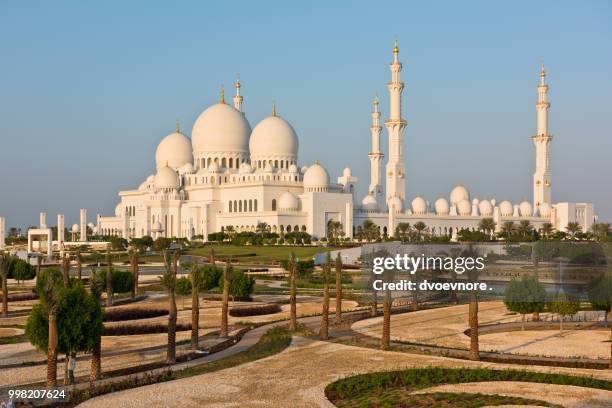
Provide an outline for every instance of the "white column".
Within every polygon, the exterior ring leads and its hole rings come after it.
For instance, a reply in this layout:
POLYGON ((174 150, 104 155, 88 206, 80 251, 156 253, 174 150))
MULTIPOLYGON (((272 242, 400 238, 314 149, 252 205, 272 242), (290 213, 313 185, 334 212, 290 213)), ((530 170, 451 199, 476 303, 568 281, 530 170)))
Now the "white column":
POLYGON ((50 261, 53 257, 52 244, 52 231, 53 230, 49 229, 47 231, 47 257, 50 261))
POLYGON ((5 248, 5 236, 6 222, 4 217, 0 217, 0 250, 4 250, 5 248))
POLYGON ((124 210, 122 222, 123 220, 122 231, 122 237, 125 239, 129 240, 130 236, 129 231, 129 217, 127 207, 125 212, 124 210))
POLYGON ((58 248, 60 252, 60 258, 63 258, 64 246, 65 235, 64 231, 65 223, 64 214, 58 214, 57 217, 57 236, 58 248))
POLYGON ((352 202, 348 202, 346 203, 345 214, 346 212, 345 219, 345 225, 344 227, 345 231, 345 236, 352 239, 353 237, 353 206, 352 202))
POLYGON ((81 209, 80 212, 80 241, 82 242, 86 242, 87 240, 87 210, 85 209, 81 209))
MULTIPOLYGON (((405 175, 403 153, 403 133, 407 123, 402 117, 401 112, 401 98, 404 87, 404 83, 400 79, 400 73, 402 69, 402 64, 398 61, 399 48, 396 40, 393 50, 394 59, 390 66, 392 77, 387 86, 389 91, 390 101, 390 114, 389 118, 385 123, 389 136, 389 153, 388 162, 386 166, 386 198, 388 203, 391 198, 396 197, 400 198, 403 206, 405 199, 405 175)), ((396 210, 402 211, 402 207, 396 210)))
POLYGON ((536 133, 532 138, 536 151, 536 157, 535 172, 533 178, 533 206, 535 211, 539 208, 540 204, 545 203, 551 204, 551 179, 549 163, 549 147, 553 137, 548 132, 548 111, 550 104, 547 99, 548 86, 545 82, 546 73, 542 65, 540 76, 540 83, 538 87, 538 101, 536 105, 537 118, 536 133))
POLYGON ((39 217, 39 228, 46 228, 46 223, 47 225, 46 218, 46 212, 40 212, 39 217))
POLYGON ((394 235, 396 212, 395 206, 396 205, 392 204, 389 206, 388 219, 388 225, 387 236, 389 237, 393 237, 394 235))
POLYGON ((372 113, 372 124, 370 128, 371 132, 371 151, 368 155, 371 167, 371 179, 368 193, 372 195, 376 200, 379 206, 379 207, 384 204, 382 193, 382 185, 381 181, 382 169, 382 161, 384 158, 384 154, 381 150, 380 145, 380 137, 382 128, 380 125, 380 121, 379 102, 377 96, 374 100, 374 110, 372 113))

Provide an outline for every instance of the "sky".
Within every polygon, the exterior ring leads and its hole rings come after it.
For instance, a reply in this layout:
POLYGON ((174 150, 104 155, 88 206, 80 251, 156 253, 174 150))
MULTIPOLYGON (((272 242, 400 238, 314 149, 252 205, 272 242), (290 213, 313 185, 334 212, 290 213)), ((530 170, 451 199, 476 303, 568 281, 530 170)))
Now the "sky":
POLYGON ((593 202, 601 221, 612 221, 612 79, 612 1, 527 1, 505 2, 477 1, 316 1, 286 2, 232 1, 29 2, 4 1, 0 13, 0 214, 6 218, 7 227, 36 225, 41 209, 48 213, 49 224, 54 225, 57 213, 65 213, 67 225, 78 222, 79 208, 87 208, 90 222, 97 213, 113 215, 118 191, 137 187, 155 169, 154 152, 159 141, 174 130, 177 119, 188 136, 199 113, 218 100, 222 84, 229 100, 236 75, 240 75, 245 112, 252 127, 271 113, 272 101, 276 102, 278 113, 292 124, 299 136, 299 165, 320 161, 335 179, 348 164, 359 178, 358 199, 364 197, 369 181, 370 115, 374 94, 380 95, 383 119, 388 115, 388 82, 394 34, 398 37, 405 85, 403 97, 407 202, 419 194, 429 201, 448 195, 454 184, 465 184, 472 197, 531 201, 534 158, 535 106, 540 65, 544 61, 549 82, 552 189, 553 201, 593 202))

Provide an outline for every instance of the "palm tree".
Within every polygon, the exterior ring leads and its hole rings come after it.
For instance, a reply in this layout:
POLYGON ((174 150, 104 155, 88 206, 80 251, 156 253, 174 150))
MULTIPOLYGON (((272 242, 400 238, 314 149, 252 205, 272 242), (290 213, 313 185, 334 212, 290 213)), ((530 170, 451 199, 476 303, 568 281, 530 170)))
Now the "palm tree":
POLYGON ((370 242, 378 239, 380 235, 380 231, 378 227, 375 223, 368 219, 367 219, 363 222, 362 227, 362 229, 364 237, 367 242, 370 242))
MULTIPOLYGON (((478 331, 479 327, 478 314, 478 299, 476 291, 470 291, 469 309, 468 313, 469 317, 470 339, 470 345, 469 358, 476 361, 480 360, 479 349, 479 335, 478 331)), ((469 258, 475 259, 477 255, 474 249, 470 246, 469 248, 463 251, 462 256, 469 258)), ((469 272, 470 281, 475 282, 478 280, 478 270, 475 268, 469 272)))
MULTIPOLYGON (((92 351, 90 373, 90 380, 94 381, 99 379, 101 374, 101 338, 93 345, 92 351)), ((90 284, 90 289, 91 293, 98 303, 100 302, 101 289, 99 280, 98 279, 96 270, 93 266, 91 269, 90 284)))
POLYGON ((399 223, 396 227, 395 233, 396 237, 400 239, 402 243, 407 241, 409 239, 409 235, 411 230, 411 227, 409 223, 407 223, 401 222, 403 223, 399 223))
POLYGON ((77 270, 78 276, 78 280, 81 281, 82 279, 82 261, 83 259, 81 253, 79 249, 77 249, 76 254, 77 270))
MULTIPOLYGON (((10 264, 11 260, 8 252, 2 252, 0 255, 0 274, 2 281, 2 313, 3 317, 8 317, 8 288, 7 281, 10 264)), ((1 236, 0 239, 4 239, 1 236)))
POLYGON ((289 263, 290 297, 290 322, 289 329, 293 332, 297 331, 297 291, 296 286, 297 264, 294 252, 291 252, 289 263))
MULTIPOLYGON (((383 305, 383 322, 381 342, 381 350, 387 350, 390 345, 390 337, 391 311, 392 301, 390 292, 389 288, 385 290, 383 305)), ((392 271, 389 270, 385 271, 385 277, 384 281, 389 282, 393 282, 392 271)))
POLYGON ((130 253, 130 259, 131 269, 133 280, 133 284, 131 293, 131 297, 134 298, 138 292, 138 250, 134 247, 130 253))
POLYGON ((516 230, 518 235, 523 236, 521 237, 526 237, 530 236, 533 230, 533 226, 531 225, 530 221, 526 220, 521 220, 518 225, 516 230))
POLYGON ((545 238, 547 238, 551 236, 553 232, 554 229, 552 224, 550 223, 545 223, 541 225, 540 231, 541 235, 545 238))
POLYGON ((176 275, 179 252, 174 251, 171 267, 166 250, 162 250, 162 254, 164 259, 164 271, 160 279, 168 295, 169 301, 169 311, 167 332, 168 336, 167 351, 166 360, 167 364, 174 364, 176 361, 176 330, 177 310, 175 294, 176 280, 176 275))
POLYGON ((501 227, 501 232, 507 237, 509 237, 514 233, 515 229, 515 224, 511 221, 507 221, 503 223, 501 227))
POLYGON ((484 218, 479 222, 478 229, 480 230, 491 237, 493 233, 495 230, 496 224, 492 218, 484 218))
POLYGON ((357 226, 355 234, 355 239, 357 239, 360 243, 364 238, 363 228, 360 224, 360 226, 357 226))
POLYGON ((236 231, 233 225, 229 225, 225 227, 225 233, 228 237, 230 241, 234 239, 236 235, 236 231))
POLYGON ((199 345, 198 343, 199 339, 199 289, 201 277, 199 270, 198 271, 197 257, 192 257, 193 261, 191 266, 192 300, 192 320, 191 343, 191 347, 193 350, 197 350, 199 345))
POLYGON ((58 343, 57 314, 59 305, 58 298, 58 283, 51 274, 45 274, 43 282, 37 282, 37 288, 41 302, 48 314, 48 332, 47 365, 47 388, 53 388, 57 386, 57 365, 58 343))
POLYGON ((113 296, 112 273, 112 260, 111 256, 110 249, 107 249, 106 258, 107 263, 106 284, 106 291, 107 295, 106 302, 106 306, 109 307, 113 305, 113 296))
POLYGON ((220 337, 228 337, 228 317, 229 295, 229 291, 231 276, 231 271, 230 260, 228 259, 224 268, 223 281, 222 305, 221 322, 220 337))
POLYGON ((604 240, 610 235, 611 225, 610 223, 595 223, 591 225, 591 230, 597 241, 602 241, 604 240))
POLYGON ((212 266, 215 266, 215 252, 214 248, 211 247, 209 255, 209 261, 212 266))
POLYGON ((416 230, 417 240, 420 241, 423 233, 427 228, 426 224, 420 221, 414 224, 414 229, 416 230))
POLYGON ((328 240, 336 244, 337 244, 340 237, 344 236, 343 224, 338 221, 330 220, 327 225, 327 232, 328 240))
POLYGON ((270 230, 270 226, 265 222, 258 222, 257 226, 256 227, 256 232, 263 237, 265 233, 266 233, 270 230))
POLYGON ((569 222, 566 227, 566 230, 570 236, 571 239, 575 239, 576 235, 580 232, 582 231, 582 226, 577 222, 569 222))
POLYGON ((324 286, 323 291, 322 318, 320 336, 322 340, 328 340, 329 322, 329 283, 331 272, 331 259, 330 254, 328 251, 326 254, 326 259, 324 265, 323 264, 322 277, 324 286))
POLYGON ((342 288, 342 263, 341 254, 342 253, 338 252, 335 261, 336 286, 336 291, 335 296, 336 296, 335 319, 335 324, 340 324, 342 319, 342 299, 343 295, 342 288))

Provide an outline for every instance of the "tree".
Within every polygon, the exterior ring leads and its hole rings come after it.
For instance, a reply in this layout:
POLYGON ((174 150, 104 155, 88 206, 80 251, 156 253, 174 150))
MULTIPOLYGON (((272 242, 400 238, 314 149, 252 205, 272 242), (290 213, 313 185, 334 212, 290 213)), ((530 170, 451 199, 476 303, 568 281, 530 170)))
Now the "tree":
POLYGON ((505 238, 510 238, 516 230, 514 222, 510 221, 506 221, 502 224, 501 228, 501 232, 505 238))
POLYGON ((168 336, 166 360, 167 364, 174 364, 176 361, 176 329, 177 311, 175 295, 176 279, 177 266, 179 254, 179 250, 175 250, 171 262, 169 258, 166 250, 163 250, 162 253, 164 261, 164 270, 160 280, 168 295, 169 307, 168 325, 167 332, 168 336))
POLYGON ((596 240, 600 242, 608 240, 608 238, 610 234, 611 228, 611 224, 609 223, 595 223, 591 225, 591 230, 596 240))
POLYGON ((106 291, 107 295, 106 300, 106 306, 109 307, 113 305, 113 289, 112 260, 110 252, 110 249, 107 249, 106 258, 107 263, 106 284, 106 291))
POLYGON ((530 234, 531 236, 533 230, 533 226, 531 225, 530 221, 526 220, 521 220, 518 225, 516 229, 517 234, 524 238, 526 237, 530 237, 530 234))
POLYGON ((331 253, 327 252, 325 262, 322 269, 323 291, 322 316, 321 328, 320 332, 320 336, 322 340, 327 340, 329 335, 329 283, 331 276, 331 259, 330 254, 331 253))
POLYGON ((563 329, 563 321, 565 316, 572 315, 578 312, 580 308, 580 303, 577 299, 570 295, 563 293, 556 296, 552 301, 548 303, 548 308, 551 313, 555 313, 559 316, 560 326, 559 333, 559 337, 562 333, 563 329))
POLYGON ((297 269, 296 260, 294 252, 291 253, 288 265, 289 278, 290 294, 290 322, 289 329, 293 332, 297 331, 297 296, 296 281, 297 269))
POLYGON ((521 280, 512 279, 506 289, 504 302, 508 310, 522 314, 522 320, 521 329, 524 330, 525 318, 526 314, 533 313, 539 313, 544 310, 546 293, 544 288, 539 282, 536 276, 523 275, 521 280))
POLYGON ((335 261, 336 286, 336 291, 335 296, 336 296, 335 319, 335 324, 340 324, 342 319, 342 299, 343 295, 342 288, 342 263, 341 254, 342 253, 338 252, 335 261))
POLYGON ((185 306, 185 297, 192 293, 192 287, 191 280, 186 277, 182 277, 176 280, 176 287, 175 291, 177 295, 179 295, 182 299, 182 310, 184 310, 185 306))
POLYGON ((214 266, 216 261, 215 258, 215 252, 214 248, 211 247, 209 255, 209 261, 212 266, 214 266))
POLYGON ((411 231, 411 226, 409 223, 401 222, 396 226, 395 235, 399 240, 403 243, 409 240, 411 231))
POLYGON ((2 281, 2 311, 3 317, 8 317, 8 287, 7 282, 9 270, 11 262, 11 258, 8 252, 2 252, 0 255, 0 274, 2 281))
POLYGON ((62 261, 63 281, 64 287, 69 287, 70 285, 70 275, 69 277, 70 269, 70 260, 65 253, 64 253, 62 261))
POLYGON ((139 267, 138 264, 138 251, 134 249, 130 253, 130 260, 132 276, 133 283, 131 293, 131 297, 134 298, 138 292, 139 267))
POLYGON ((237 233, 233 225, 229 225, 225 227, 225 233, 228 237, 231 242, 235 237, 236 237, 237 233))
POLYGON ((206 291, 218 287, 220 282, 222 282, 222 278, 223 272, 221 268, 215 266, 209 265, 204 265, 199 268, 200 282, 199 289, 206 291))
MULTIPOLYGON (((589 285, 588 292, 588 296, 593 309, 604 311, 606 324, 607 323, 610 312, 612 312, 612 272, 606 271, 593 279, 589 285)), ((610 355, 609 368, 612 368, 612 341, 610 347, 610 355)), ((610 336, 612 340, 612 324, 610 324, 610 336)))
POLYGON ((577 222, 569 222, 566 227, 566 230, 570 237, 570 239, 575 239, 577 234, 581 232, 582 230, 582 226, 577 222))
POLYGON ((327 225, 327 236, 330 242, 337 244, 340 238, 345 235, 343 228, 343 224, 338 221, 330 220, 327 225))
POLYGON ((552 234, 554 229, 552 224, 550 223, 543 223, 540 229, 540 234, 546 239, 548 239, 552 234))
POLYGON ((124 250, 127 246, 128 241, 124 238, 115 236, 112 236, 108 238, 108 239, 111 249, 115 251, 120 251, 124 250))
POLYGON ((199 289, 201 282, 201 274, 198 268, 198 262, 197 257, 192 257, 191 273, 192 299, 192 321, 191 342, 191 346, 192 350, 197 350, 199 346, 198 341, 199 343, 199 289))
POLYGON ((488 234, 490 238, 493 234, 495 230, 496 226, 496 224, 492 218, 484 218, 479 222, 478 227, 478 229, 483 232, 487 234, 488 234))
MULTIPOLYGON (((390 346, 391 315, 392 299, 390 291, 387 286, 384 293, 383 304, 383 320, 381 342, 381 350, 388 350, 390 346)), ((394 281, 394 275, 395 271, 390 269, 385 269, 383 276, 383 282, 390 283, 394 281)))
MULTIPOLYGON (((91 365, 90 370, 90 380, 94 381, 99 379, 101 374, 101 336, 95 343, 92 349, 91 365)), ((100 305, 100 301, 102 289, 101 288, 100 281, 97 276, 97 272, 94 266, 91 268, 90 285, 90 292, 93 297, 98 305, 100 305)))
POLYGON ((368 219, 367 219, 362 223, 362 228, 364 239, 368 242, 374 241, 380 238, 380 229, 375 223, 368 219))
POLYGON ((427 228, 426 224, 420 221, 418 222, 416 222, 413 227, 415 229, 417 241, 420 241, 423 234, 423 233, 427 228))
POLYGON ((231 269, 230 260, 228 259, 225 266, 223 276, 222 308, 221 317, 221 322, 220 337, 228 337, 228 309, 230 285, 232 277, 231 276, 231 269))
MULTIPOLYGON (((229 288, 229 295, 232 296, 232 300, 233 302, 235 297, 239 297, 243 298, 248 297, 254 291, 255 279, 248 275, 241 270, 234 270, 230 267, 232 269, 230 274, 231 276, 229 288)), ((224 287, 224 278, 222 274, 218 287, 224 287)))
POLYGON ((258 234, 263 237, 264 235, 270 231, 270 226, 265 222, 258 222, 256 229, 257 234, 258 234))
POLYGON ((170 244, 170 239, 169 239, 165 237, 158 237, 153 243, 153 249, 159 252, 162 252, 167 250, 170 244))

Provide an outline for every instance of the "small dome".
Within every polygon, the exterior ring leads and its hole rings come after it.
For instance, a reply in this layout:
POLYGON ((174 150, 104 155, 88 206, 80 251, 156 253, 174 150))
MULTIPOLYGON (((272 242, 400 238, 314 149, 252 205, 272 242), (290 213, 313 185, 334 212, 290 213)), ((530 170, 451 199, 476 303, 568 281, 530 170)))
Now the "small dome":
POLYGON ((472 201, 472 205, 476 205, 477 206, 479 204, 480 200, 476 198, 475 197, 472 201))
POLYGON ((531 203, 527 201, 524 201, 520 203, 519 207, 520 215, 524 217, 529 217, 533 215, 533 209, 531 203))
POLYGON ((152 232, 162 232, 163 230, 163 228, 161 222, 158 221, 154 223, 152 227, 152 232))
POLYGON ((491 205, 494 206, 495 206, 497 202, 495 198, 494 198, 489 201, 491 201, 491 205))
POLYGON ((186 136, 179 132, 174 132, 163 138, 159 144, 156 151, 156 168, 159 169, 162 167, 167 165, 175 170, 178 169, 187 163, 193 163, 193 151, 191 141, 186 136))
POLYGON ((87 224, 88 227, 93 230, 95 226, 92 222, 91 222, 87 224))
POLYGON ((169 167, 166 166, 159 169, 155 177, 155 187, 159 189, 176 189, 180 187, 180 182, 178 174, 173 170, 169 167))
POLYGON ((278 208, 281 210, 298 210, 299 206, 299 199, 296 195, 291 192, 287 191, 280 196, 278 204, 278 208))
POLYGON ((288 169, 288 172, 292 173, 296 173, 298 172, 298 168, 297 165, 293 164, 291 164, 288 169))
POLYGON ((250 155, 252 160, 277 157, 285 159, 290 158, 297 158, 299 144, 297 136, 294 130, 290 124, 282 118, 278 116, 270 116, 258 123, 252 131, 249 143, 250 155))
POLYGON ((138 190, 142 191, 147 189, 148 185, 146 181, 142 183, 141 183, 138 188, 138 190))
POLYGON ((147 183, 154 183, 155 177, 154 175, 149 175, 146 180, 147 183))
POLYGON ((303 166, 300 168, 300 172, 303 174, 305 174, 308 169, 308 166, 303 166))
POLYGON ((326 169, 317 162, 315 162, 312 166, 308 167, 304 175, 303 179, 304 189, 327 189, 329 182, 329 175, 326 169))
POLYGON ((378 211, 379 207, 376 199, 373 195, 369 194, 362 199, 362 209, 366 210, 367 211, 378 211))
POLYGON ((450 210, 449 205, 446 199, 444 198, 439 198, 435 201, 434 205, 435 209, 437 215, 448 215, 450 210))
POLYGON ((182 174, 190 174, 194 172, 194 168, 193 164, 189 162, 184 165, 179 169, 179 173, 182 174))
POLYGON ((403 205, 402 201, 399 197, 395 196, 388 201, 388 207, 390 210, 393 205, 393 208, 394 206, 395 212, 401 212, 403 209, 403 205))
POLYGON ((119 217, 123 215, 124 209, 123 211, 123 206, 120 204, 118 204, 115 208, 115 216, 119 217))
POLYGON ((71 228, 71 232, 74 233, 78 233, 80 230, 80 228, 78 224, 73 224, 71 228))
POLYGON ((249 150, 249 137, 251 133, 251 128, 249 123, 243 114, 232 106, 224 103, 218 103, 211 106, 199 115, 194 124, 192 132, 193 153, 240 153, 247 154, 249 150))
POLYGON ((450 204, 453 205, 457 205, 460 201, 465 200, 469 200, 469 194, 467 190, 464 186, 460 185, 458 185, 451 191, 450 196, 450 204))
POLYGON ((418 196, 412 200, 411 204, 412 212, 419 215, 424 214, 427 212, 427 203, 422 197, 418 196))
POLYGON ((513 207, 512 203, 506 200, 505 200, 500 203, 499 207, 501 215, 506 217, 511 216, 512 216, 513 212, 513 207))
POLYGON ((552 215, 551 214, 552 209, 550 204, 545 202, 541 204, 540 204, 538 210, 539 208, 540 217, 544 218, 548 218, 552 215))
POLYGON ((483 216, 487 217, 492 216, 493 212, 493 207, 490 201, 486 200, 482 200, 478 205, 479 212, 481 216, 483 216))
POLYGON ((351 177, 352 175, 352 170, 348 166, 344 168, 343 171, 342 175, 345 177, 351 177))
POLYGON ((250 164, 245 162, 240 165, 239 172, 241 174, 248 174, 252 173, 253 170, 250 164))
POLYGON ((463 216, 469 216, 471 213, 471 206, 470 202, 466 199, 462 200, 457 203, 457 209, 458 215, 463 216))

